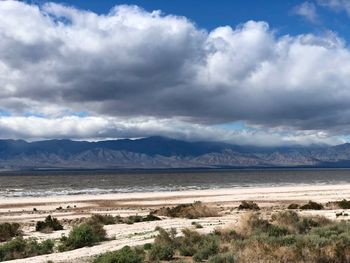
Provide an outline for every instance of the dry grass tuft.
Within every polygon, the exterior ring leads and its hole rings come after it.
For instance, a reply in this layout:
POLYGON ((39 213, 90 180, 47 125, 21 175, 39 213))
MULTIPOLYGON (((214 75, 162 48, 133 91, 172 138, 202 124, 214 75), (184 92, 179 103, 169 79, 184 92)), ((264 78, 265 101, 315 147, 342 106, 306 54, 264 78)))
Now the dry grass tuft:
POLYGON ((160 216, 175 217, 182 218, 195 219, 203 217, 214 217, 219 216, 218 211, 216 208, 206 206, 200 202, 196 202, 192 204, 181 204, 176 206, 172 208, 167 207, 161 208, 153 212, 153 214, 156 214, 160 216))

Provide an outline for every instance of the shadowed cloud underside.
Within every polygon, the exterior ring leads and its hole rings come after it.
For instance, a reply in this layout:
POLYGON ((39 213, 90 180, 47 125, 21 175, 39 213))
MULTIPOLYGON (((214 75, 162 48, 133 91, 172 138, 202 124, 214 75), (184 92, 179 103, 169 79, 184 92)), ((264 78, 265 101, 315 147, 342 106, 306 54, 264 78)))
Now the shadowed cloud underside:
MULTIPOLYGON (((234 27, 226 26, 216 28, 210 31, 200 28, 185 17, 164 14, 159 11, 145 11, 141 7, 125 5, 116 6, 104 15, 55 3, 37 5, 14 1, 1 1, 0 6, 0 138, 24 138, 32 140, 47 138, 100 139, 111 138, 131 138, 149 136, 155 134, 191 140, 220 140, 234 143, 268 145, 324 143, 336 144, 345 140, 349 130, 350 100, 350 51, 345 41, 334 32, 326 31, 320 34, 280 35, 264 21, 247 21, 234 27), (233 124, 238 123, 241 128, 226 128, 233 124)), ((305 5, 300 14, 308 14, 310 6, 305 5)))

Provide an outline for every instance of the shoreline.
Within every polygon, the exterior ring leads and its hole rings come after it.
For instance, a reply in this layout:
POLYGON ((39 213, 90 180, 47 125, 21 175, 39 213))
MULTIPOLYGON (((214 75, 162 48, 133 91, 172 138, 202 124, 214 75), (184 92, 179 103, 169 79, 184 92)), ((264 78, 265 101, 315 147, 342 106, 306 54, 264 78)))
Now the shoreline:
POLYGON ((331 184, 327 185, 299 185, 281 186, 259 187, 254 186, 250 187, 219 188, 213 189, 188 190, 170 191, 144 192, 112 193, 92 195, 93 194, 71 195, 43 196, 37 197, 0 197, 0 206, 19 205, 24 205, 28 203, 49 203, 72 202, 77 202, 100 201, 111 200, 122 203, 134 204, 139 204, 146 205, 146 201, 156 199, 160 201, 163 199, 175 204, 174 200, 181 202, 189 198, 199 198, 206 202, 235 201, 249 200, 262 201, 274 201, 305 200, 315 198, 323 200, 330 198, 333 200, 339 196, 345 196, 350 197, 350 184, 331 184))

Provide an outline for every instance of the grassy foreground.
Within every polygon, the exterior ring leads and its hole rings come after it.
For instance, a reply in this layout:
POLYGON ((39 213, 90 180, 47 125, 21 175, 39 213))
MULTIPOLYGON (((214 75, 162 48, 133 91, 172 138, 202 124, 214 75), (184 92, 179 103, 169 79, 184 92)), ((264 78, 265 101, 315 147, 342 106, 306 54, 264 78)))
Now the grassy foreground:
POLYGON ((337 263, 350 262, 350 223, 345 221, 339 222, 331 221, 322 217, 300 217, 296 212, 288 210, 271 215, 269 220, 261 218, 258 212, 247 212, 242 218, 239 227, 217 230, 209 234, 201 234, 193 230, 185 229, 179 236, 174 229, 167 231, 158 227, 158 233, 153 244, 147 244, 143 247, 132 248, 126 247, 120 250, 103 254, 94 259, 93 263, 130 263, 153 262, 206 262, 210 263, 257 262, 332 262, 337 263))
MULTIPOLYGON (((195 230, 203 228, 198 222, 192 221, 191 229, 183 229, 180 234, 174 229, 168 229, 156 228, 157 234, 153 243, 146 244, 141 247, 125 247, 119 250, 105 253, 93 258, 88 262, 99 263, 130 263, 153 262, 173 262, 181 263, 200 262, 219 263, 242 262, 313 262, 317 263, 330 262, 350 262, 350 221, 332 221, 321 216, 303 217, 298 214, 302 210, 321 210, 326 208, 337 209, 350 209, 350 201, 342 200, 343 201, 329 202, 324 205, 310 201, 304 205, 290 204, 287 209, 280 212, 270 213, 274 210, 261 210, 257 204, 251 201, 242 202, 236 211, 241 211, 242 216, 238 225, 217 230, 208 234, 201 234, 195 230)), ((31 257, 40 255, 73 250, 88 246, 92 247, 103 241, 109 241, 114 237, 108 238, 104 225, 125 224, 161 220, 157 215, 168 217, 177 217, 191 219, 205 217, 220 216, 216 207, 209 207, 199 202, 191 204, 183 204, 170 208, 161 208, 145 216, 132 216, 124 217, 108 215, 95 214, 88 218, 79 218, 73 221, 67 234, 53 240, 49 239, 40 241, 33 238, 25 238, 18 223, 0 223, 0 261, 31 257)), ((44 221, 36 221, 35 230, 45 234, 64 229, 61 221, 48 215, 44 221)), ((347 218, 348 213, 338 211, 335 217, 347 218)))
MULTIPOLYGON (((73 226, 67 236, 63 235, 57 240, 46 239, 41 242, 34 238, 24 238, 19 223, 4 223, 0 224, 0 261, 3 261, 33 257, 41 255, 67 251, 77 249, 84 247, 91 247, 100 243, 100 242, 108 240, 104 225, 115 224, 132 224, 140 222, 155 221, 162 220, 155 215, 137 216, 129 216, 125 218, 118 216, 105 215, 95 214, 88 218, 84 218, 73 225, 73 226)), ((63 230, 63 226, 59 220, 49 215, 44 219, 46 220, 36 222, 35 230, 47 234, 54 231, 63 230)))

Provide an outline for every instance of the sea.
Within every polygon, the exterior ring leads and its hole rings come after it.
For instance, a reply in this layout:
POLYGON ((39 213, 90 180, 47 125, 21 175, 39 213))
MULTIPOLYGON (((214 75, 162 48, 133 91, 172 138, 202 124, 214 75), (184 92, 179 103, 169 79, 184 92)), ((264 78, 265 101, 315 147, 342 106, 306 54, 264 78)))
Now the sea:
POLYGON ((346 184, 350 183, 350 169, 231 169, 227 169, 213 170, 208 170, 107 170, 76 170, 72 171, 52 170, 28 171, 6 172, 0 172, 0 198, 17 197, 34 197, 68 195, 95 195, 115 193, 146 192, 173 191, 228 188, 284 186, 342 184, 346 184))

